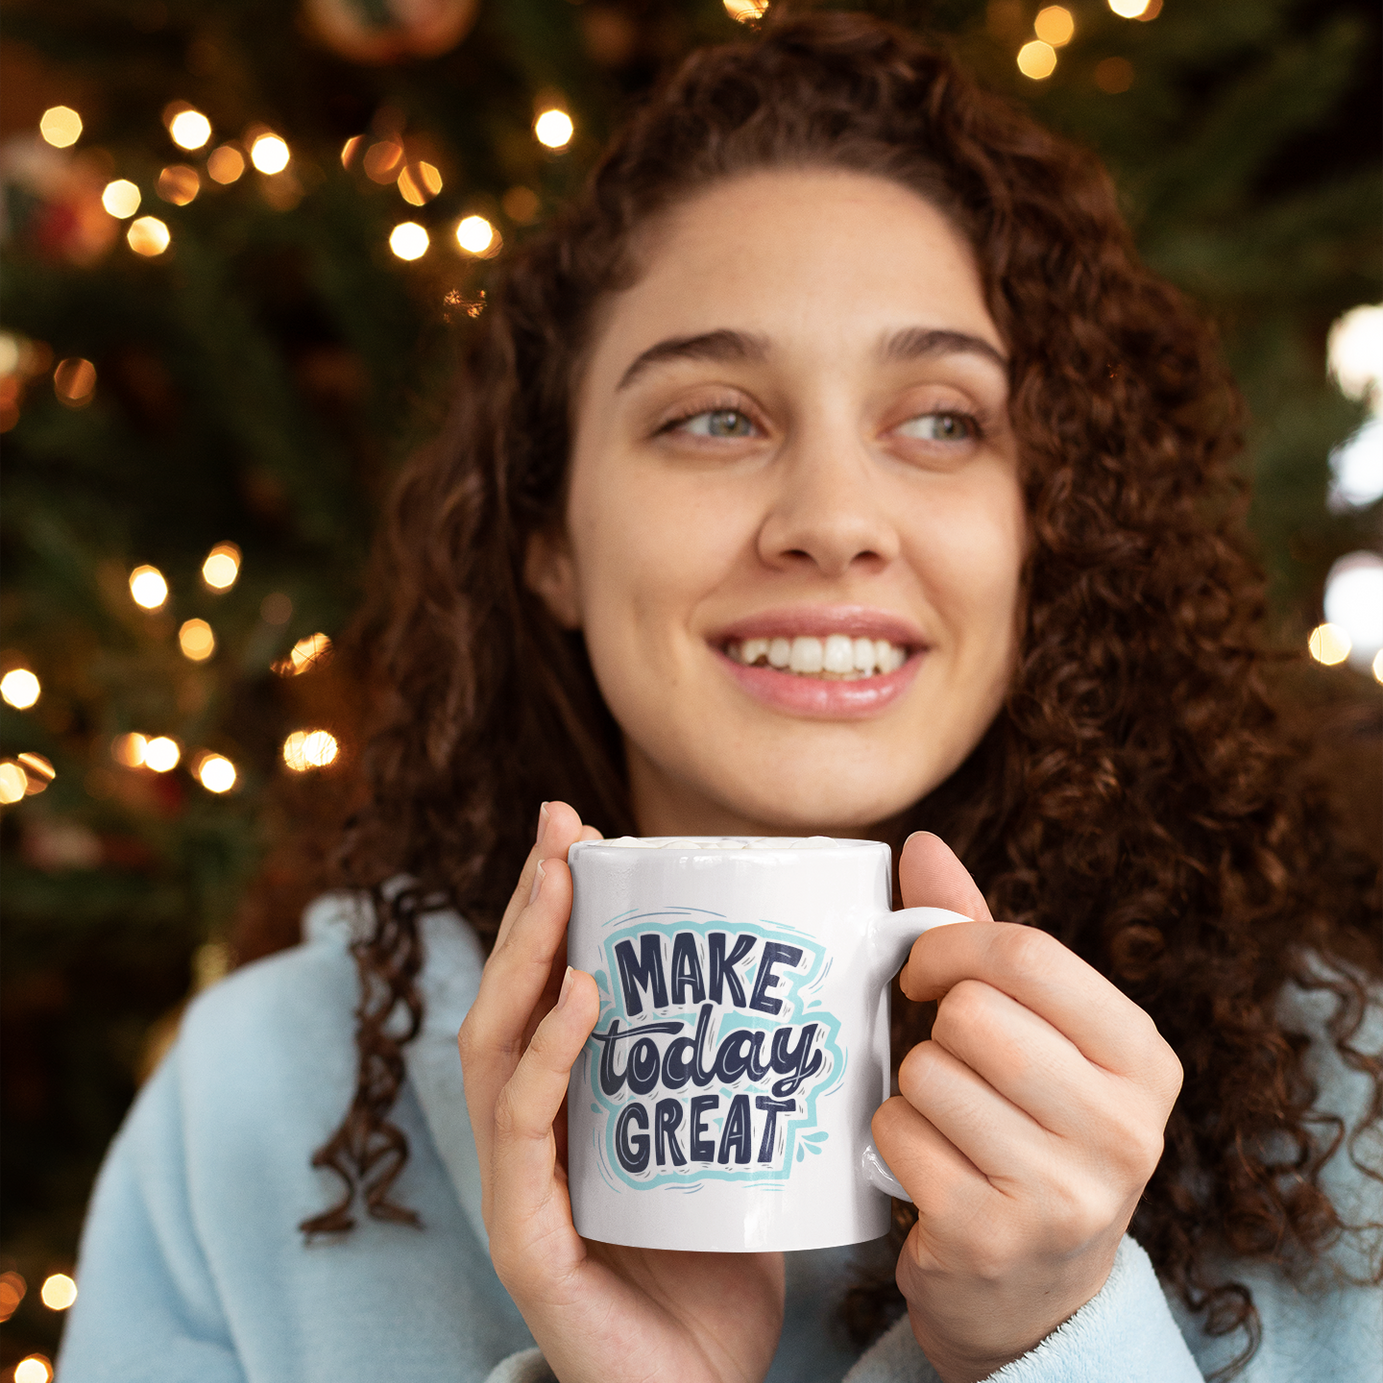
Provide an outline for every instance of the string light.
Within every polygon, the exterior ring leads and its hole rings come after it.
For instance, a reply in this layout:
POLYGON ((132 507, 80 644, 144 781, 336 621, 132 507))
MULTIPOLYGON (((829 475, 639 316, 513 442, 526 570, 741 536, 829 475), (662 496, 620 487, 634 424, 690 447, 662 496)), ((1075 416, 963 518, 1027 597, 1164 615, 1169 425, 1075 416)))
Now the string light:
POLYGON ((137 185, 126 179, 116 179, 107 184, 102 193, 102 204, 107 213, 118 219, 127 219, 133 216, 138 209, 141 201, 141 194, 137 185))
POLYGON ((749 23, 762 17, 768 8, 768 0, 723 0, 725 10, 731 19, 741 23, 749 23))
POLYGON ((73 109, 64 104, 46 109, 39 120, 39 128, 42 138, 53 147, 68 148, 76 142, 82 133, 83 123, 79 114, 73 109))
POLYGON ((179 147, 190 151, 199 149, 205 146, 211 137, 212 127, 206 116, 194 109, 187 108, 177 112, 168 123, 170 137, 179 147))
POLYGON ((166 773, 176 767, 181 757, 180 747, 171 737, 160 736, 148 741, 144 747, 143 764, 156 773, 166 773))
POLYGON ((17 755, 18 763, 25 772, 27 780, 26 793, 35 794, 44 791, 49 784, 55 780, 56 773, 52 764, 45 756, 32 752, 24 752, 17 755))
POLYGON ((1311 633, 1308 640, 1308 648, 1311 658, 1326 666, 1334 666, 1346 660, 1351 652, 1352 644, 1346 631, 1338 625, 1327 622, 1316 627, 1311 633))
POLYGON ((200 177, 193 167, 183 164, 176 164, 164 168, 159 175, 156 186, 157 194, 164 200, 178 206, 187 205, 195 199, 200 189, 200 177))
POLYGON ((17 1272, 11 1270, 0 1274, 0 1322, 8 1321, 27 1292, 27 1285, 23 1277, 17 1272))
POLYGON ((386 185, 396 180, 404 154, 402 146, 391 139, 374 143, 367 149, 363 161, 363 168, 369 178, 379 184, 386 185))
POLYGON ((144 257, 157 257, 167 249, 171 240, 171 234, 166 224, 161 220, 152 216, 143 216, 132 222, 126 237, 131 249, 144 257))
POLYGON ((213 630, 205 620, 198 618, 192 618, 183 623, 178 632, 179 644, 182 652, 189 660, 198 662, 207 660, 215 650, 216 642, 213 630))
POLYGON ((533 126, 535 135, 540 143, 553 150, 565 148, 573 136, 574 126, 570 116, 556 107, 542 111, 536 118, 533 126))
POLYGON ((439 172, 431 163, 421 162, 404 167, 398 176, 396 185, 404 200, 414 206, 423 206, 442 190, 443 183, 439 172))
POLYGON ((1037 38, 1056 48, 1063 46, 1070 42, 1074 34, 1074 18, 1069 10, 1059 5, 1051 5, 1040 10, 1034 20, 1034 31, 1037 38))
POLYGON ((207 159, 207 171, 209 176, 219 184, 226 185, 233 183, 241 177, 245 169, 245 158, 239 149, 231 144, 223 144, 213 151, 207 159))
POLYGON ((62 361, 56 366, 54 373, 54 390, 59 401, 70 408, 81 408, 90 402, 94 395, 97 378, 96 369, 91 362, 82 358, 70 358, 62 361))
POLYGON ((40 1296, 45 1306, 54 1311, 62 1311, 68 1309, 77 1299, 77 1287, 74 1280, 68 1274, 56 1273, 46 1278, 40 1290, 40 1296))
POLYGON ((137 732, 131 732, 118 737, 113 741, 111 749, 112 758, 120 765, 130 768, 138 768, 144 765, 148 741, 147 737, 137 732))
POLYGON ((344 144, 341 151, 340 158, 343 168, 349 169, 351 163, 364 139, 364 135, 356 135, 348 139, 344 144))
POLYGON ((10 805, 23 799, 28 790, 28 778, 23 768, 17 763, 11 760, 2 760, 0 764, 0 804, 10 805))
POLYGON ((129 588, 135 603, 147 610, 155 610, 161 608, 168 596, 167 584, 161 572, 151 565, 141 565, 132 571, 129 578, 129 588))
POLYGON ((1151 0, 1108 0, 1110 10, 1117 16, 1127 19, 1137 19, 1142 17, 1150 6, 1151 0))
POLYGON ((1057 64, 1056 50, 1048 43, 1039 39, 1024 44, 1017 54, 1017 66, 1023 75, 1034 80, 1041 80, 1050 76, 1057 64))
POLYGON ((250 150, 250 158, 253 165, 259 172, 269 175, 280 173, 286 168, 290 160, 290 154, 288 146, 282 138, 272 133, 262 133, 255 138, 250 150))
POLYGON ((294 676, 302 674, 314 666, 330 658, 332 651, 332 641, 323 633, 316 633, 298 640, 293 646, 289 654, 272 665, 272 670, 282 676, 294 676))
POLYGON ((395 226, 389 238, 389 248, 395 256, 406 261, 414 261, 423 256, 429 247, 429 237, 425 228, 416 222, 404 222, 395 226))
POLYGON ((237 579, 241 563, 241 551, 234 542, 220 542, 213 547, 204 562, 201 571, 203 581, 209 587, 218 591, 228 590, 237 579))
POLYGON ((330 765, 338 756, 338 741, 326 730, 299 730, 291 733, 284 742, 282 752, 284 762, 291 771, 302 772, 330 765))
POLYGON ((208 753, 201 757, 196 766, 196 775, 202 786, 212 793, 221 794, 229 791, 235 784, 237 777, 236 769, 230 760, 220 754, 208 753))
POLYGON ((1372 661, 1372 672, 1376 681, 1383 683, 1383 649, 1381 649, 1375 655, 1372 661))
POLYGON ((53 1376, 51 1364, 47 1357, 40 1354, 31 1354, 20 1360, 14 1369, 14 1383, 49 1383, 53 1376))
POLYGON ((41 694, 41 685, 37 676, 28 668, 13 668, 0 679, 0 698, 15 709, 26 710, 32 707, 38 700, 41 694))
POLYGON ((500 238, 496 229, 485 217, 478 215, 469 215, 461 220, 457 227, 455 234, 457 242, 461 249, 469 254, 480 257, 488 257, 498 251, 500 238))

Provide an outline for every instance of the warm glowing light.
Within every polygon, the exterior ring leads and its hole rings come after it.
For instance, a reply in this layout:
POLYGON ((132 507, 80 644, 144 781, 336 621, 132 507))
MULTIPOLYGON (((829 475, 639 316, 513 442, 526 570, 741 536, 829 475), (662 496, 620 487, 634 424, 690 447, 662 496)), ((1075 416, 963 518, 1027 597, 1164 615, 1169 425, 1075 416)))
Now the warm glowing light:
POLYGON ((31 671, 25 668, 13 668, 0 679, 0 698, 16 709, 25 710, 33 706, 41 695, 41 685, 37 676, 31 671))
POLYGON ((143 762, 145 766, 158 773, 168 772, 177 766, 181 756, 180 748, 175 740, 166 736, 160 736, 148 741, 144 749, 143 762))
POLYGON ((111 751, 113 760, 125 767, 136 768, 144 765, 148 742, 147 737, 135 731, 118 737, 113 741, 111 751))
POLYGON ((1330 626, 1339 628, 1350 646, 1350 660, 1360 667, 1368 666, 1376 652, 1383 647, 1383 558, 1370 551, 1359 551, 1344 556, 1334 563, 1326 580, 1323 603, 1325 619, 1330 626))
POLYGON ((273 664, 273 670, 284 676, 299 675, 329 658, 332 652, 332 642, 328 636, 319 632, 298 640, 293 646, 288 656, 273 664))
POLYGON ((404 222, 395 226, 390 236, 389 246, 394 256, 407 261, 417 260, 425 254, 429 246, 429 236, 424 227, 415 222, 404 222))
POLYGON ((554 108, 543 111, 538 115, 534 123, 534 132, 540 143, 553 150, 565 148, 573 136, 574 126, 570 116, 562 110, 554 108))
POLYGON ((39 121, 40 134, 47 143, 58 148, 66 148, 75 143, 82 133, 83 124, 79 114, 70 107, 60 105, 46 109, 39 121))
POLYGON ((102 193, 102 205, 110 215, 118 219, 127 219, 135 214, 141 202, 141 194, 137 185, 127 179, 116 179, 107 184, 102 193))
POLYGON ((200 190, 200 178, 196 170, 189 165, 179 164, 166 167, 161 172, 156 184, 156 190, 162 199, 175 205, 182 206, 192 202, 200 190))
POLYGON ((45 1306, 54 1311, 67 1310, 77 1299, 77 1288, 73 1279, 68 1274, 56 1273, 46 1278, 41 1287, 40 1296, 45 1306))
POLYGON ((1149 7, 1150 0, 1108 0, 1109 7, 1114 14, 1120 17, 1128 19, 1139 19, 1149 7))
POLYGON ((16 709, 25 710, 33 706, 41 695, 41 685, 37 676, 31 671, 25 668, 13 668, 0 679, 0 698, 16 709))
POLYGON ((178 632, 179 645, 184 656, 193 661, 204 661, 212 655, 216 646, 215 636, 211 627, 204 619, 192 618, 183 623, 178 632))
POLYGON ((204 114, 192 109, 186 109, 181 111, 173 117, 168 126, 170 136, 178 146, 189 151, 202 148, 208 141, 212 132, 211 123, 204 114))
POLYGON ((405 201, 414 206, 423 206, 441 191, 443 184, 439 171, 432 165, 426 162, 420 162, 406 166, 399 174, 397 181, 398 190, 405 201))
POLYGON ((235 768, 230 760, 221 755, 210 753, 203 757, 197 765, 196 774, 203 787, 212 792, 219 794, 227 792, 234 786, 237 776, 235 768))
POLYGON ((1327 622, 1320 625, 1311 632, 1308 641, 1308 647, 1311 657, 1320 663, 1330 666, 1344 661, 1350 655, 1351 643, 1346 632, 1338 626, 1327 622))
POLYGON ((54 373, 54 390, 59 401, 68 407, 79 408, 90 402, 94 394, 97 378, 96 369, 91 362, 81 358, 70 358, 62 361, 56 366, 54 373))
POLYGON ((723 0, 725 10, 730 17, 740 23, 747 23, 761 18, 768 8, 768 0, 723 0))
POLYGON ((338 744, 334 736, 325 730, 299 731, 291 732, 283 744, 282 753, 285 764, 291 771, 300 772, 330 765, 338 756, 338 744))
POLYGON ((53 1375, 52 1367, 45 1355, 33 1354, 25 1357, 15 1366, 13 1375, 15 1383, 49 1383, 53 1375))
POLYGON ((28 778, 23 768, 16 762, 9 760, 0 761, 0 804, 9 805, 22 800, 28 790, 28 778))
POLYGON ((1063 46, 1070 42, 1074 34, 1074 20, 1070 11, 1061 5, 1051 5, 1040 10, 1034 20, 1034 30, 1036 37, 1055 48, 1063 46))
POLYGON ((148 610, 160 609, 168 597, 167 583, 159 570, 151 565, 141 565, 132 571, 129 578, 129 587, 135 603, 148 610))
POLYGON ((0 1322, 7 1321, 22 1300, 27 1291, 27 1285, 23 1277, 15 1271, 6 1271, 0 1275, 0 1322))
POLYGON ((209 176, 219 184, 226 185, 237 181, 243 174, 245 167, 245 159, 240 150, 231 144, 223 144, 211 153, 207 161, 207 171, 209 176))
POLYGON ((498 234, 493 225, 484 217, 477 215, 471 215, 462 219, 456 230, 456 239, 461 249, 468 253, 479 256, 485 255, 497 246, 498 234))
POLYGON ((143 216, 132 222, 126 237, 132 250, 144 257, 155 257, 163 253, 169 246, 171 237, 168 227, 164 222, 154 216, 143 216))
POLYGON ((349 168, 364 139, 364 135, 356 135, 346 140, 341 151, 340 158, 343 168, 349 168))
POLYGON ((202 580, 211 588, 220 591, 230 588, 237 579, 241 562, 241 552, 237 545, 231 542, 220 542, 213 547, 202 565, 202 580))
POLYGON ((1097 87, 1106 94, 1120 94, 1126 91, 1132 86, 1134 79, 1134 70, 1131 62, 1121 57, 1111 57, 1103 60, 1096 65, 1094 72, 1094 80, 1097 87))
POLYGON ((372 144, 367 150, 363 159, 363 168, 369 178, 382 185, 386 185, 396 179, 404 156, 404 151, 401 145, 391 140, 384 140, 372 144))
POLYGON ((1057 58, 1055 50, 1050 44, 1039 39, 1024 44, 1017 54, 1017 65, 1023 75, 1034 80, 1040 80, 1049 77, 1057 65, 1057 58))
POLYGON ((1379 397, 1383 374, 1383 305, 1363 305, 1344 313, 1331 327, 1328 339, 1327 354, 1329 369, 1342 393, 1352 399, 1363 401, 1379 397))
POLYGON ((287 166, 290 160, 289 148, 283 138, 271 133, 258 135, 250 148, 250 159, 256 169, 262 173, 270 175, 282 172, 287 166))
POLYGON ((26 772, 28 783, 27 791, 31 794, 41 792, 56 778, 56 772, 51 762, 45 756, 32 752, 22 752, 17 757, 19 764, 26 772))
POLYGON ((1372 661, 1372 669, 1373 675, 1376 681, 1383 683, 1383 648, 1374 657, 1372 661))

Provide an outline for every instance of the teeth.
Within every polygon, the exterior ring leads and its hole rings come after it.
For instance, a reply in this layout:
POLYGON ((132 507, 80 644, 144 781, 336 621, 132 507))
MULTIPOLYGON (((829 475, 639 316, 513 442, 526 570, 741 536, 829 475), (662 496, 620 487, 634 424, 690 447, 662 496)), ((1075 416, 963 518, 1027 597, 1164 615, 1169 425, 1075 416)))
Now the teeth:
POLYGON ((894 645, 886 640, 873 640, 841 634, 831 634, 824 639, 813 636, 799 636, 790 640, 781 636, 770 639, 759 637, 730 643, 725 650, 730 657, 746 665, 765 665, 798 675, 851 680, 890 673, 902 667, 908 656, 906 648, 894 645))

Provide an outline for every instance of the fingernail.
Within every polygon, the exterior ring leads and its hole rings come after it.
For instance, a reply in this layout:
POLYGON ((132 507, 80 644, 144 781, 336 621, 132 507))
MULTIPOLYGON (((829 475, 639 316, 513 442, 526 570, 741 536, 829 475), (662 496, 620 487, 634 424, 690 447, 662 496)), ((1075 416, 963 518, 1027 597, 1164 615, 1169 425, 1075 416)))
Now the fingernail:
POLYGON ((545 874, 544 868, 541 860, 537 865, 534 879, 530 895, 530 904, 537 898, 540 891, 545 874))
POLYGON ((572 987, 573 967, 567 966, 556 1007, 560 1009, 566 1004, 572 987))
POLYGON ((540 810, 536 835, 536 844, 541 847, 549 819, 549 814, 547 808, 547 803, 543 802, 540 806, 540 810))

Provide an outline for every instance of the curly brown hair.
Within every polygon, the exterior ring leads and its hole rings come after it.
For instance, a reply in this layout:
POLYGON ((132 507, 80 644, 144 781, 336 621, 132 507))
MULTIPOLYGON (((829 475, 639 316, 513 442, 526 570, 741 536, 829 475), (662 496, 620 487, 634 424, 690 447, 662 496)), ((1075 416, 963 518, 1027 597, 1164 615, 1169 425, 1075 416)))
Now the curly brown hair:
MULTIPOLYGON (((377 598, 358 628, 379 696, 378 727, 363 758, 369 800, 350 823, 343 858, 344 881, 374 891, 378 925, 355 949, 361 980, 358 1089, 340 1129, 313 1159, 343 1178, 341 1202, 303 1225, 308 1232, 347 1230, 356 1193, 374 1216, 408 1217, 388 1197, 408 1145, 388 1116, 403 1079, 402 1045, 418 1027, 419 908, 432 896, 447 897, 489 943, 529 847, 539 801, 560 797, 608 833, 634 832, 618 730, 599 693, 579 634, 561 630, 522 579, 529 536, 562 520, 573 386, 600 299, 636 277, 635 238, 650 217, 717 181, 753 169, 806 165, 873 173, 914 190, 943 212, 975 249, 990 311, 1011 351, 1011 419, 1019 440, 1031 539, 1020 657, 1003 709, 970 759, 941 787, 878 832, 897 846, 911 829, 932 828, 947 838, 983 889, 995 915, 1054 933, 1149 1012, 1184 1064, 1186 1082, 1132 1229, 1163 1276, 1216 1335, 1259 1326, 1249 1291, 1214 1275, 1212 1255, 1310 1264, 1347 1230, 1318 1176, 1348 1131, 1316 1111, 1305 1036, 1282 1025, 1277 1001, 1288 982, 1336 996, 1330 1035, 1346 1063, 1373 1078, 1372 1121, 1383 1107, 1379 1062, 1352 1047, 1381 961, 1373 914, 1376 871, 1342 847, 1265 690, 1260 579, 1243 542, 1244 487, 1229 464, 1239 449, 1240 405, 1210 331, 1179 294, 1140 265, 1099 163, 968 80, 941 50, 864 15, 824 14, 772 21, 743 43, 698 51, 631 119, 566 214, 515 252, 491 294, 443 430, 403 474, 378 553, 377 598), (401 1003, 411 1019, 402 1035, 386 1022, 401 1003), (393 893, 379 885, 402 872, 415 882, 393 893)), ((849 1294, 852 1316, 866 1333, 888 1317, 891 1284, 849 1294)), ((927 1034, 931 1010, 895 998, 895 1055, 927 1034)))

